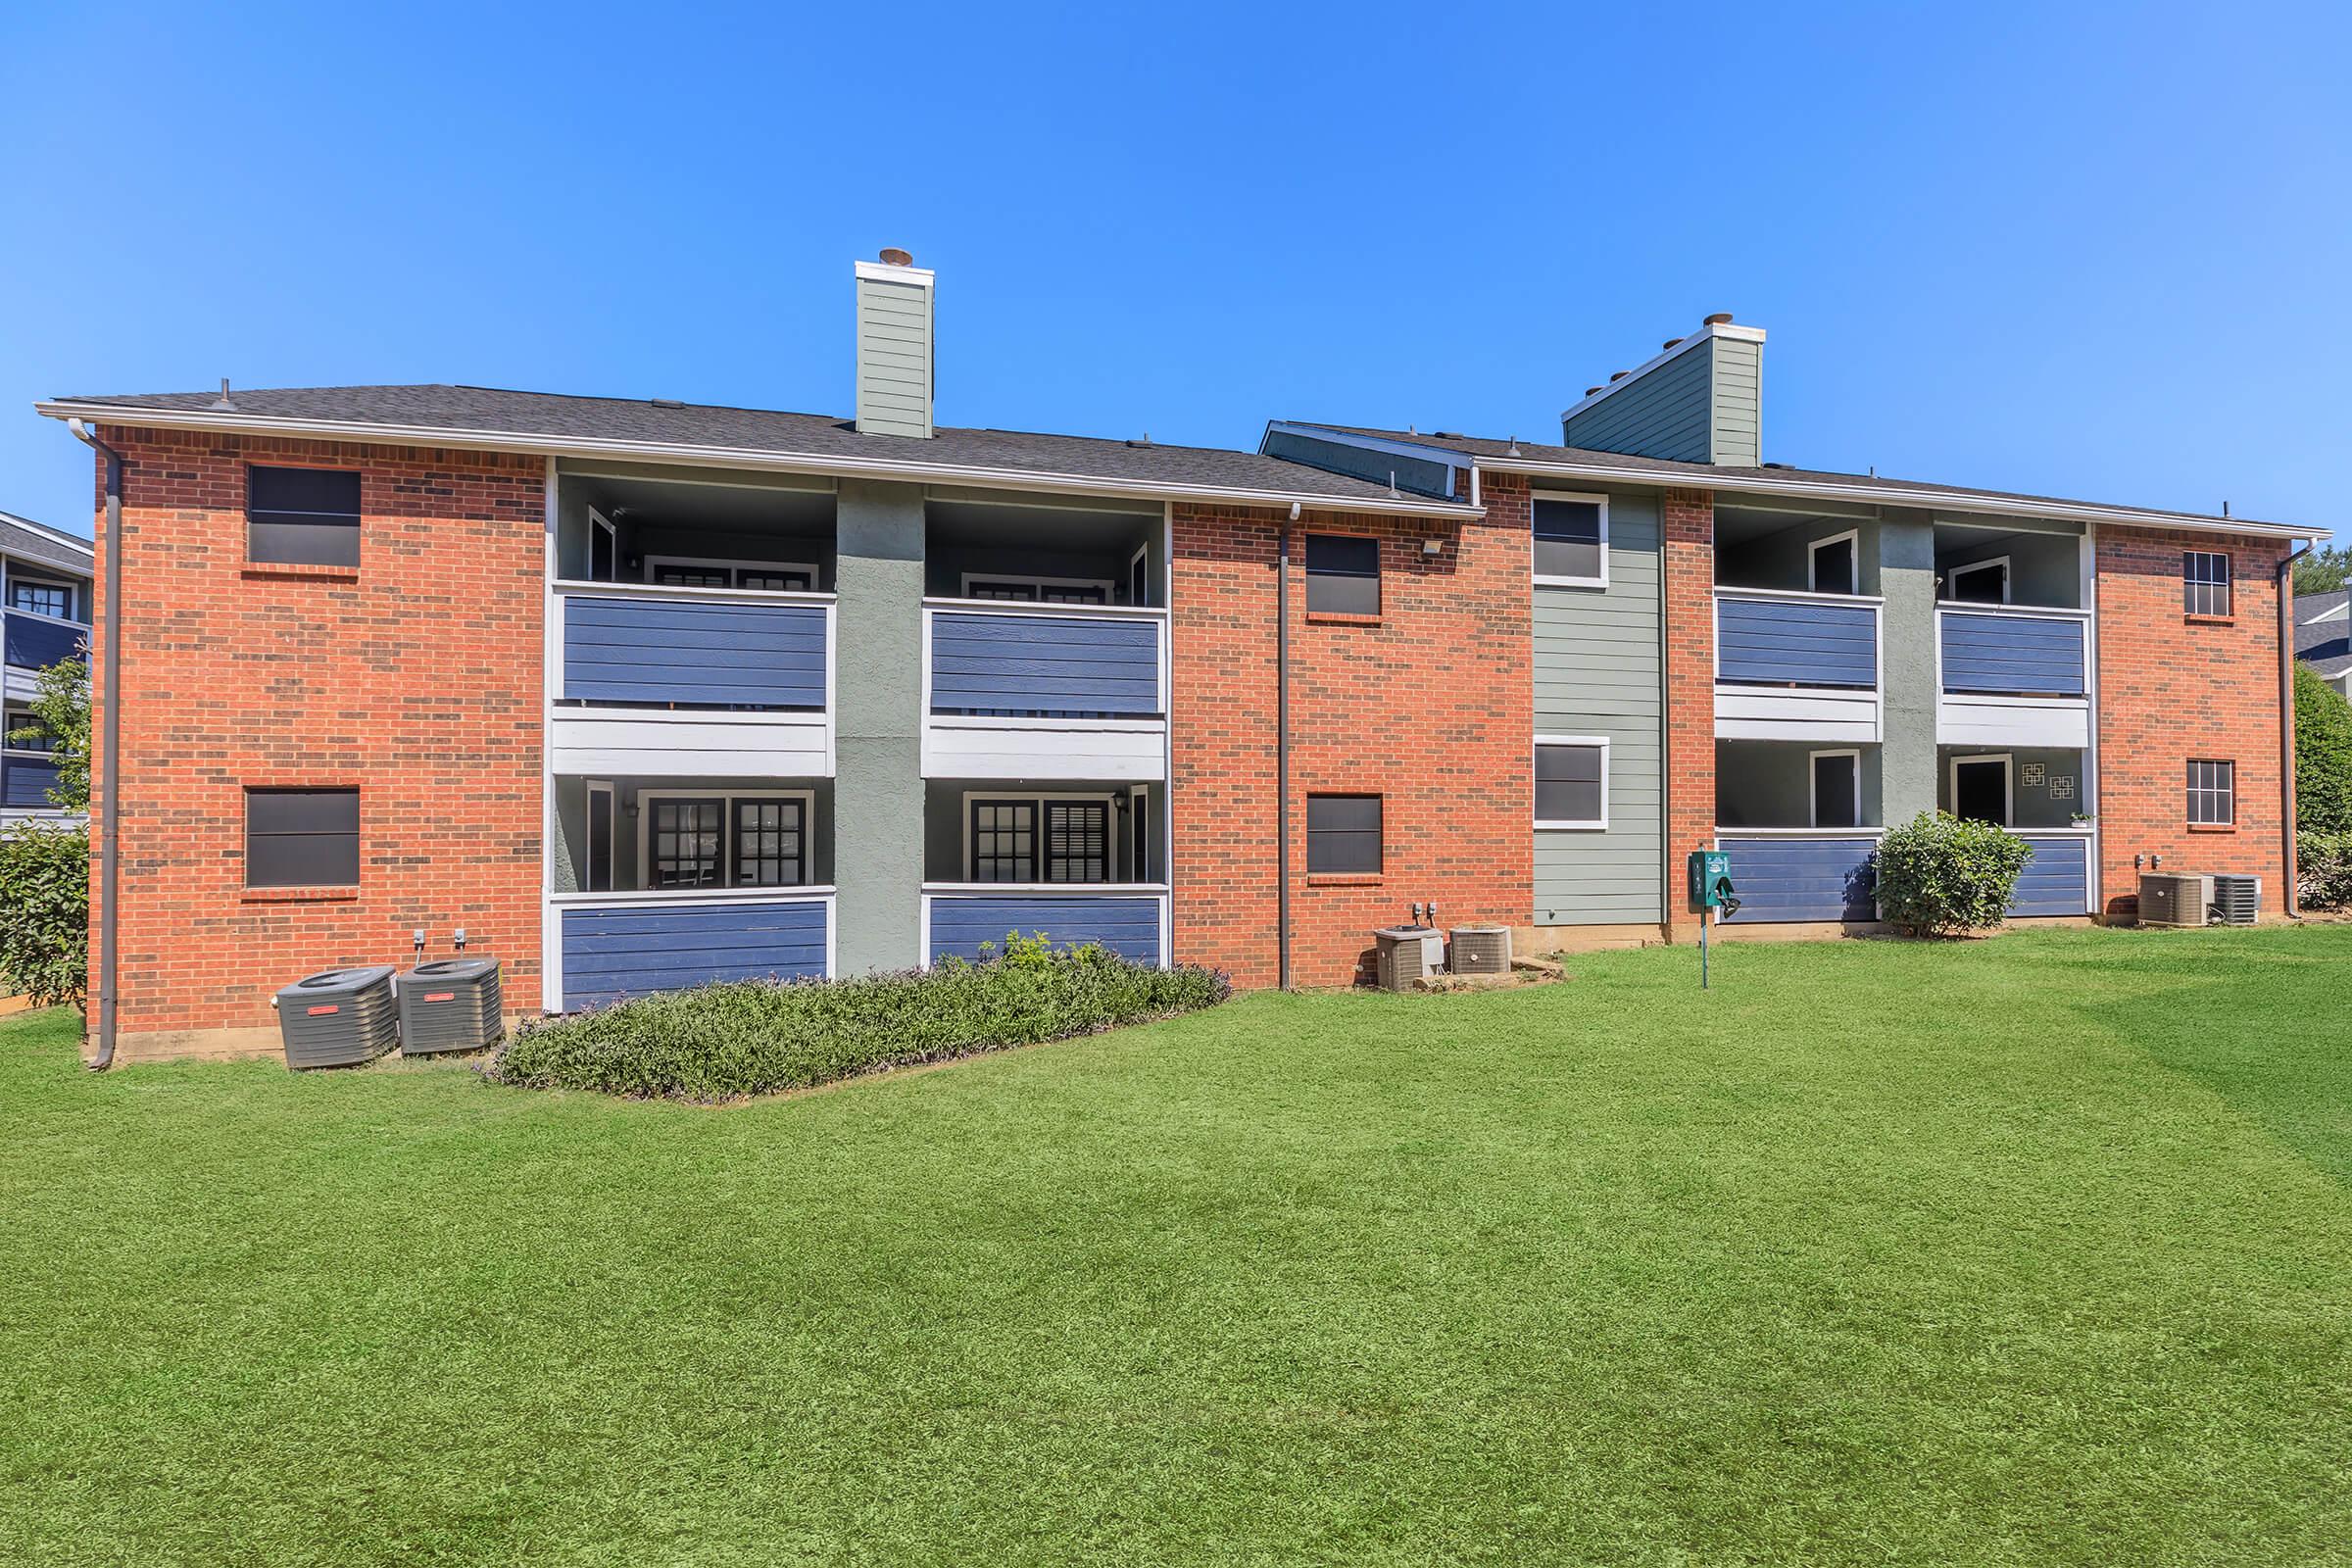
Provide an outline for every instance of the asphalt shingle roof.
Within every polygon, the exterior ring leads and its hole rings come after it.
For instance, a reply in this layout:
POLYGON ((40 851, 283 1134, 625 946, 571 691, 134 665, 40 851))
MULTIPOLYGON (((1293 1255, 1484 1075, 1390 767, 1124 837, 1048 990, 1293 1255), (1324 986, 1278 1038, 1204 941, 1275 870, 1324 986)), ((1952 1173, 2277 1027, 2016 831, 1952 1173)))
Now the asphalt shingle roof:
POLYGON ((93 563, 90 545, 81 543, 78 551, 50 531, 15 514, 0 512, 0 551, 10 556, 66 568, 85 577, 91 573, 93 563))
MULTIPOLYGON (((852 420, 838 416, 670 402, 539 393, 459 385, 427 384, 234 390, 233 415, 323 424, 393 425, 477 436, 506 435, 712 448, 820 460, 839 458, 1167 485, 1395 503, 1385 486, 1333 474, 1253 452, 982 428, 939 427, 931 440, 858 433, 852 420)), ((211 411, 219 392, 67 397, 56 402, 122 410, 211 411)))
POLYGON ((2298 595, 2295 600, 2297 658, 2331 677, 2352 669, 2352 612, 2347 612, 2347 591, 2339 590, 2328 593, 2298 595))

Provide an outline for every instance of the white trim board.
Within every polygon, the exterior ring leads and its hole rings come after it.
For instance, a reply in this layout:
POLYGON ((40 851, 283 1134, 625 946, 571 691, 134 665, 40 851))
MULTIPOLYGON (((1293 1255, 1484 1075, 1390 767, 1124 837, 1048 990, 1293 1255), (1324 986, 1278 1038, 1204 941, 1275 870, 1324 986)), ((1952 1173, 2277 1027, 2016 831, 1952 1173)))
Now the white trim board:
POLYGON ((1575 492, 1530 487, 1530 570, 1532 582, 1537 586, 1606 589, 1609 585, 1610 558, 1610 509, 1608 495, 1600 492, 1575 492), (1592 576, 1537 572, 1534 567, 1535 552, 1538 544, 1533 525, 1533 508, 1537 502, 1547 501, 1596 504, 1598 511, 1598 574, 1592 576))

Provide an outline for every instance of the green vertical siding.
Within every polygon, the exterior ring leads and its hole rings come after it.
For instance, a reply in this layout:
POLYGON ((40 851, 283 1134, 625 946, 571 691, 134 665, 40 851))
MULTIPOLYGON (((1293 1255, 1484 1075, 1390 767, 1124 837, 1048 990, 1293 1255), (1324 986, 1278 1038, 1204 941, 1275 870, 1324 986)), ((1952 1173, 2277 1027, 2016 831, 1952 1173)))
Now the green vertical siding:
POLYGON ((1709 342, 1700 342, 1564 422, 1565 445, 1682 462, 1708 463, 1711 437, 1709 342))
POLYGON ((1754 466, 1760 464, 1760 366, 1762 347, 1761 343, 1719 337, 1712 340, 1713 363, 1711 463, 1724 466, 1754 466))
POLYGON ((1546 830, 1535 832, 1534 921, 1539 924, 1650 923, 1661 919, 1662 836, 1659 515, 1655 495, 1617 493, 1609 505, 1609 585, 1604 589, 1534 588, 1534 705, 1538 734, 1601 736, 1609 739, 1609 826, 1603 830, 1546 830))

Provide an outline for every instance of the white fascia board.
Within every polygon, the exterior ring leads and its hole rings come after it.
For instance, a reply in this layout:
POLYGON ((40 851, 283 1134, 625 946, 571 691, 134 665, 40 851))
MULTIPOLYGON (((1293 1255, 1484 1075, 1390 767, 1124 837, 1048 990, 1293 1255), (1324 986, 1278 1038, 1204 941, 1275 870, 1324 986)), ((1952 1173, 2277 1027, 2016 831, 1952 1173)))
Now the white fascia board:
POLYGON ((1480 457, 1476 460, 1478 467, 1518 474, 1573 478, 1589 482, 1659 488, 1682 488, 1853 502, 1925 510, 2067 519, 2143 527, 2161 527, 2289 540, 2315 540, 2328 536, 2329 529, 2317 526, 2253 522, 2097 504, 1991 496, 1977 493, 1932 489, 1897 489, 1859 479, 1850 483, 1713 472, 1698 465, 1684 472, 1591 462, 1480 457))
POLYGON ((351 421, 295 420, 202 410, 127 408, 100 403, 45 402, 34 405, 40 415, 134 427, 172 428, 564 457, 579 456, 746 469, 895 479, 917 483, 947 481, 996 488, 1283 507, 1297 504, 1310 511, 1478 517, 1484 510, 1428 498, 1331 495, 1297 491, 1175 483, 1057 472, 688 444, 565 437, 543 432, 472 430, 351 421))
POLYGON ((860 279, 908 284, 927 288, 934 285, 936 273, 934 270, 877 262, 858 261, 854 264, 857 277, 860 279))
POLYGON ((1701 343, 1717 338, 1762 344, 1767 336, 1765 329, 1734 323, 1709 323, 1676 342, 1623 376, 1610 382, 1561 413, 1562 422, 1592 408, 1616 392, 1629 386, 1659 367, 1692 350, 1701 343))
POLYGON ((94 558, 94 546, 92 541, 74 536, 50 525, 11 513, 0 511, 0 520, 35 533, 52 542, 70 549, 82 556, 94 558))

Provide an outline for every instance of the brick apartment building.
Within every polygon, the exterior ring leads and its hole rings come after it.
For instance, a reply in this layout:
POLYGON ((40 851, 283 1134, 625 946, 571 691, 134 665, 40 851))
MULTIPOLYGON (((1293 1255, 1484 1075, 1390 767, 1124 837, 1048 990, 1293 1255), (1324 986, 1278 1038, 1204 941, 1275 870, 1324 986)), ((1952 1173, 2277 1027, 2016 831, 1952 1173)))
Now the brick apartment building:
POLYGON ((96 701, 121 723, 115 1012, 122 1056, 274 1049, 270 995, 308 970, 448 952, 456 933, 506 961, 510 997, 551 1011, 714 978, 903 969, 1022 930, 1221 966, 1248 985, 1346 983, 1366 966, 1371 930, 1434 903, 1440 922, 1500 921, 1567 946, 1689 933, 1683 858, 1700 846, 1728 851, 1743 902, 1733 927, 1804 932, 1871 921, 1868 857, 1882 829, 1935 808, 2003 822, 2034 846, 2016 919, 2127 915, 2144 865, 2260 875, 2267 911, 2286 908, 2283 562, 2312 529, 1786 467, 1758 450, 1763 333, 1717 317, 1566 411, 1561 445, 1275 420, 1254 453, 935 425, 932 274, 890 253, 856 268, 858 404, 853 417, 443 386, 364 386, 56 399, 42 405, 98 449, 100 629, 121 612, 119 695, 100 662, 96 701), (119 476, 120 581, 106 569, 109 467, 119 476))

